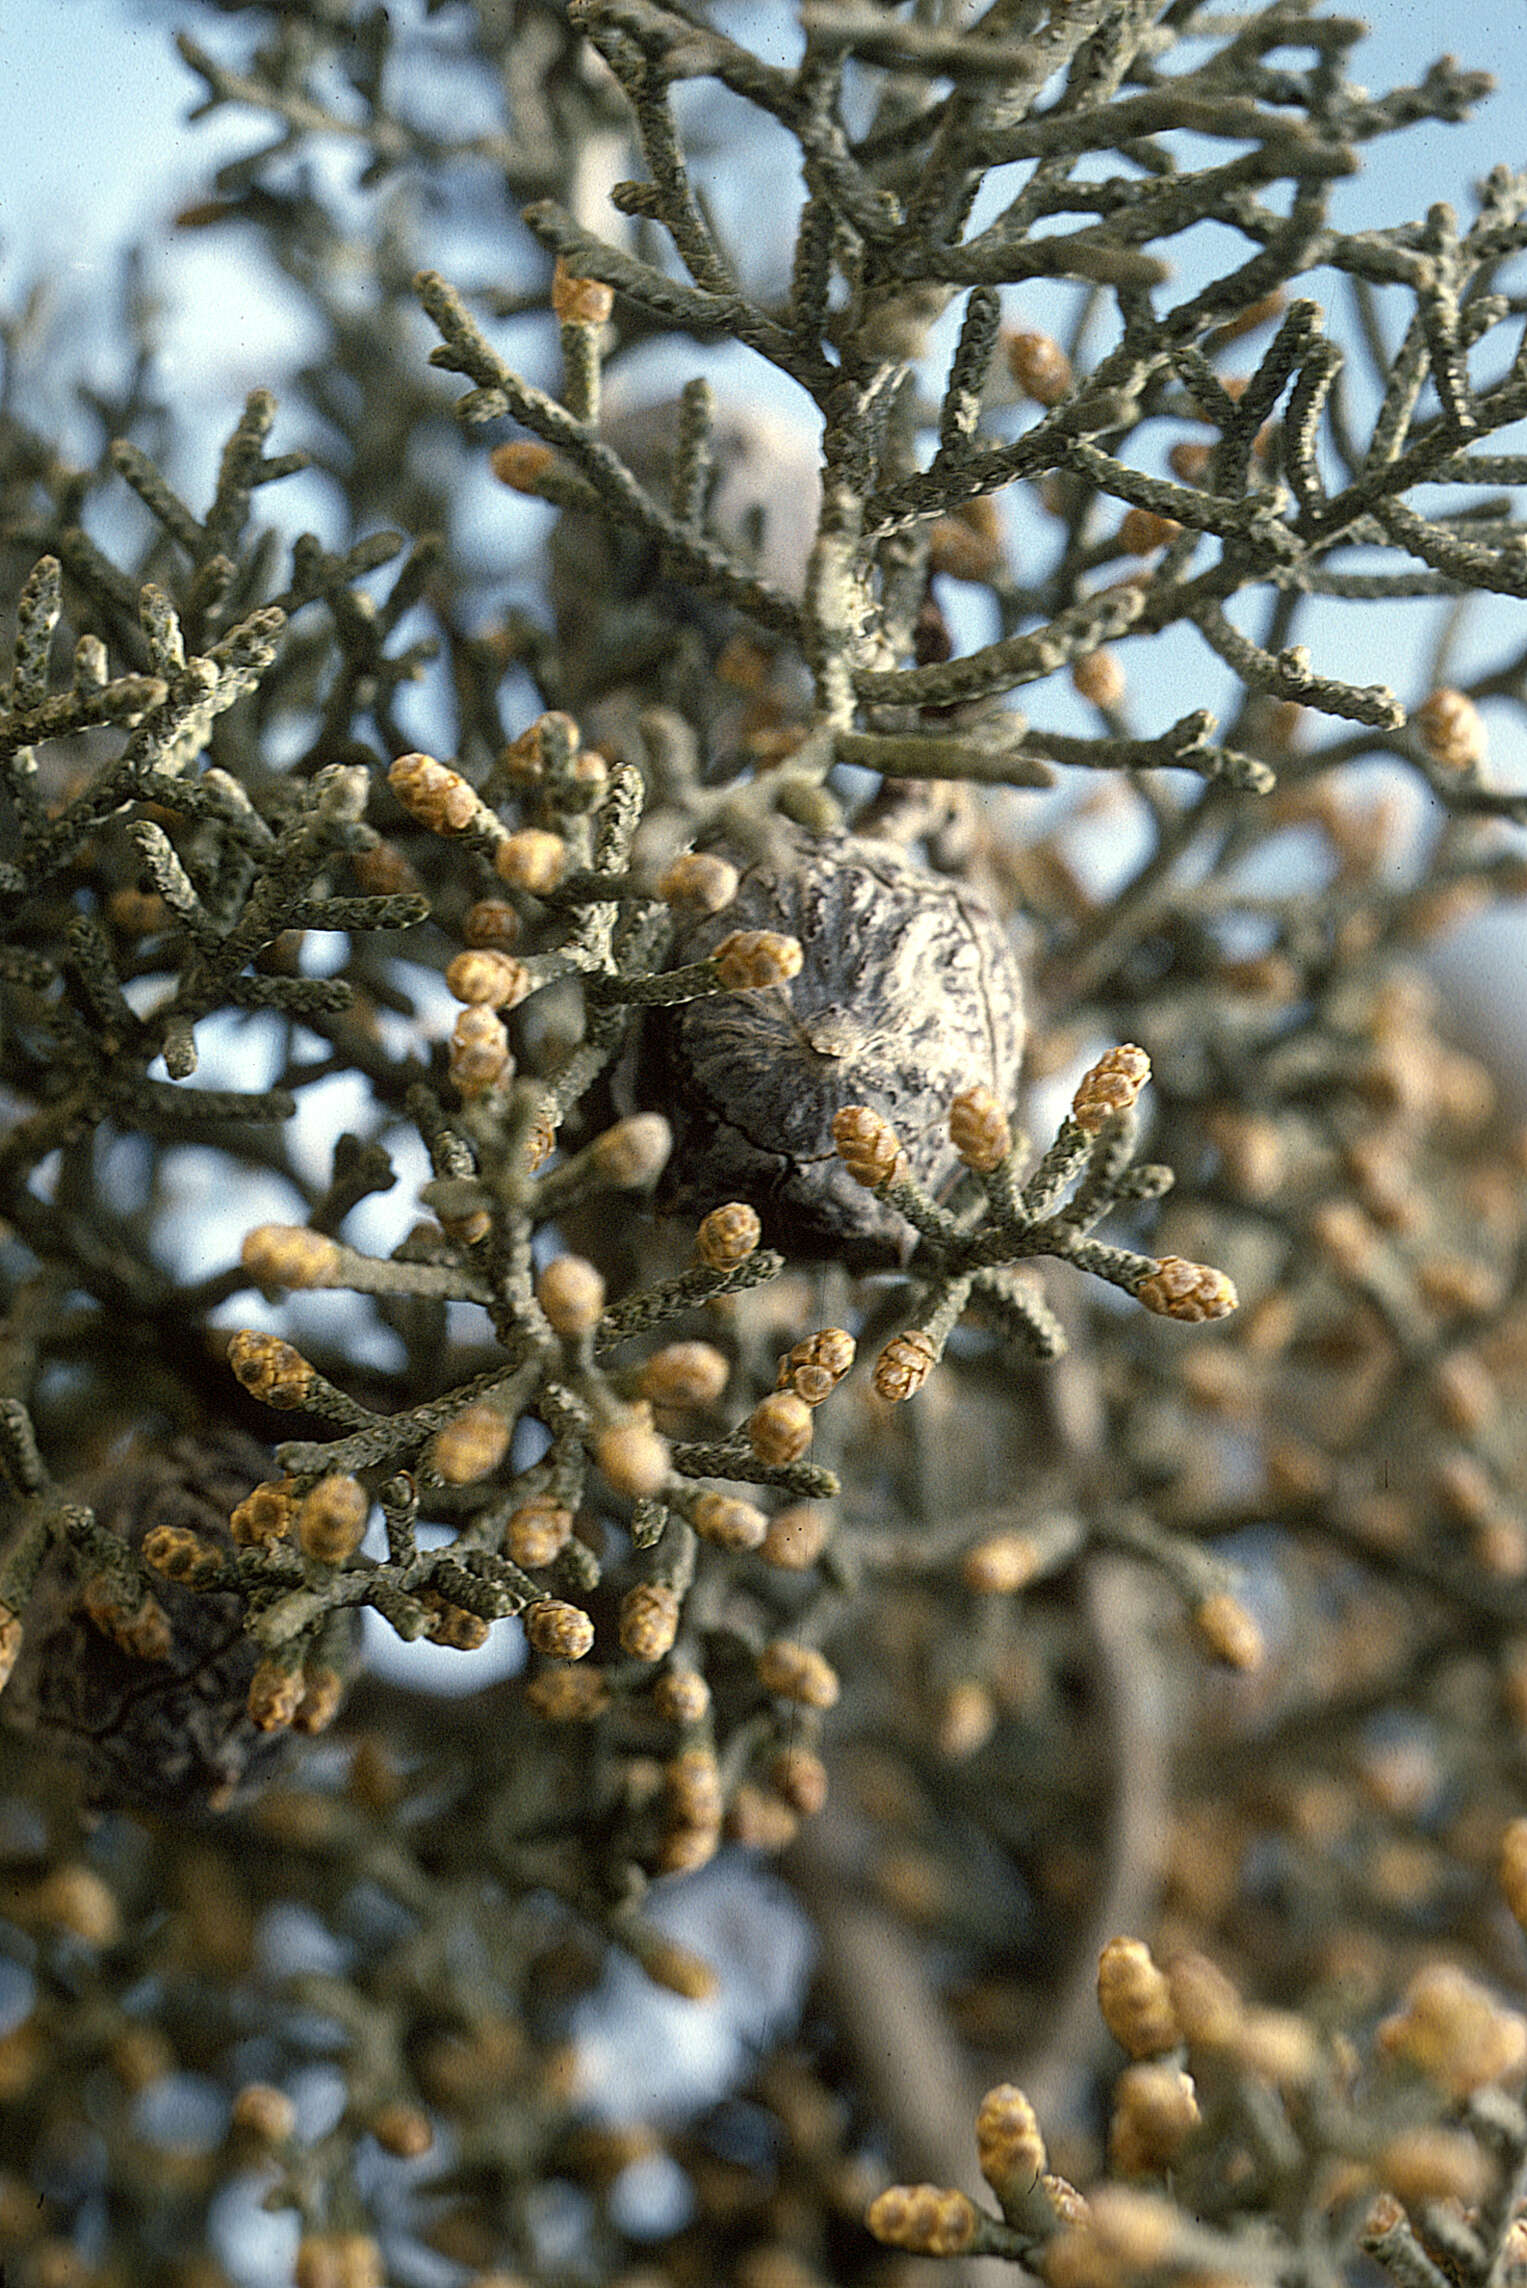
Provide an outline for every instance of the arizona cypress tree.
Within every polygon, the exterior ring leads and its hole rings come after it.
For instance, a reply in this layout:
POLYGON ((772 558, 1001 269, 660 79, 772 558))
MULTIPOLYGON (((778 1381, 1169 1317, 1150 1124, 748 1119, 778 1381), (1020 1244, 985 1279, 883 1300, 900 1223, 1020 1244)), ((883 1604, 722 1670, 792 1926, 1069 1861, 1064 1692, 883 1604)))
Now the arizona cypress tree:
POLYGON ((796 10, 626 0, 476 0, 391 12, 350 0, 222 0, 179 38, 201 105, 254 131, 175 224, 284 279, 307 328, 304 361, 231 409, 213 481, 197 478, 132 269, 113 388, 33 354, 34 311, 10 315, 0 423, 0 571, 14 642, 0 733, 0 2250, 25 2283, 897 2281, 908 2253, 1011 2260, 1058 2288, 1214 2281, 1329 2287, 1367 2257, 1404 2288, 1506 2281, 1522 2256, 1527 1670, 1527 1144, 1427 975, 1427 952, 1460 921, 1523 893, 1527 796, 1491 755, 1519 739, 1527 650, 1485 598, 1527 594, 1512 426, 1527 416, 1527 176, 1497 167, 1463 208, 1353 225, 1345 188, 1369 142, 1470 111, 1489 81, 1444 59, 1412 87, 1358 86, 1359 23, 1288 1, 1226 14, 1183 0, 807 0, 796 10), (730 2026, 727 2085, 671 2102, 608 2061, 656 1990, 687 2004, 647 2046, 730 2026), (769 1974, 776 1859, 817 1949, 809 2002, 769 1974), (463 1663, 442 1697, 400 1649, 430 1642, 463 1663))

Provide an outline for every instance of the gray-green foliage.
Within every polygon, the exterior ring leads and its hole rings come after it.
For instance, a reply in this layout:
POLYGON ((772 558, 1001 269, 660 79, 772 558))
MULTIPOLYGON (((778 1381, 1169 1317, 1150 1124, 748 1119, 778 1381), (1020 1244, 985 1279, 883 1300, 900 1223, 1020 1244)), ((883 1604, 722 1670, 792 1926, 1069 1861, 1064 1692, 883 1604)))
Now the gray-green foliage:
MULTIPOLYGON (((1171 1831, 1167 1924, 1306 2021, 1308 2073, 1184 2034, 1214 2109, 1180 2168, 1175 2269, 1335 2281, 1362 2239, 1401 2282, 1489 2276, 1510 2218, 1498 2174, 1464 2225, 1436 2207, 1447 2155, 1381 2232, 1364 2211, 1394 2137, 1454 2110, 1458 2189, 1520 2163, 1527 2124, 1417 2036, 1366 2111, 1331 2029, 1378 2006, 1445 1930, 1473 1965, 1521 1983, 1487 1865, 1512 1804, 1526 1623, 1519 1154, 1406 962, 1447 921, 1520 891, 1527 795, 1493 780, 1484 729, 1522 707, 1527 648, 1450 680, 1468 600, 1527 593, 1512 425, 1527 415, 1527 176, 1493 170, 1468 215, 1343 229, 1329 203, 1372 138, 1466 113, 1488 81, 1451 63, 1377 97, 1348 76, 1359 25, 1294 4, 1215 14, 1189 0, 1033 0, 741 11, 647 0, 477 0, 403 19, 352 0, 224 7, 180 48, 205 97, 269 129, 179 224, 258 239, 322 346, 234 417, 207 508, 186 500, 143 321, 122 395, 82 394, 55 449, 18 314, 0 404, 0 567, 17 635, 0 707, 0 1468, 0 1654, 13 1668, 1 1943, 26 1993, 0 2055, 0 2221, 41 2283, 75 2242, 106 2278, 193 2278, 220 2192, 257 2155, 301 2227, 303 2288, 410 2273, 421 2233, 463 2270, 614 2279, 627 2260, 610 2149, 574 2134, 562 2042, 610 1948, 686 1993, 707 1981, 642 1902, 732 1843, 779 1849, 835 1795, 793 1868, 819 1914, 872 1862, 881 1902, 939 1932, 935 1956, 875 1925, 898 2016, 846 1936, 826 1964, 838 2040, 765 2069, 778 2158, 730 2209, 702 2137, 675 2140, 699 2202, 672 2275, 859 2278, 877 2259, 846 2213, 864 2095, 912 2173, 957 2175, 967 2128, 906 2096, 967 2081, 937 2004, 1056 2105, 1086 2100, 1096 1944, 1157 1917, 1171 1831), (812 877, 881 852, 879 880, 976 912, 990 1040, 925 1133, 890 1133, 919 1028, 869 1011, 812 877), (706 1188, 675 1008, 758 993, 816 1076, 882 1251, 868 1280, 796 1130, 787 1060, 740 1199, 706 1188), (435 1709, 369 1677, 332 1733, 357 1610, 464 1653, 523 1614, 532 1672, 435 1709), (719 222, 726 168, 784 134, 801 186, 779 272, 719 222), (1370 686, 1343 673, 1338 616, 1438 599, 1429 669, 1370 686), (546 581, 527 598, 467 512, 489 457, 502 483, 557 512, 546 581), (195 1167, 250 1231, 240 1261, 181 1277, 180 1190, 195 1167), (1138 849, 1113 897, 1092 892, 1071 791, 1102 771, 1138 849), (184 2070, 211 2085, 226 2133, 168 2160, 135 2100, 184 2070), (280 2087, 337 2052, 348 2096, 333 2127, 293 2138, 280 2087), (264 497, 315 466, 340 507, 326 538, 263 523, 264 497), (819 460, 804 480, 748 387, 759 360, 794 390, 819 460), (249 1751, 286 1729, 329 1736, 289 1783, 235 1794, 249 1751), (297 1904, 335 1941, 324 1969, 289 1975, 260 1936, 297 1904), (364 1108, 315 1173, 298 1110, 341 1078, 364 1108), (1398 826, 1353 772, 1375 760, 1427 798, 1425 831, 1398 826), (196 1780, 143 1771, 196 1688, 196 1780), (1420 1728, 1435 1784, 1384 1766, 1372 1718, 1420 1728), (436 43, 489 123, 452 133, 426 58, 436 43), (226 1526, 219 1506, 235 1427, 270 1456, 226 1526), (719 933, 738 878, 800 932, 719 933), (575 2179, 587 2197, 575 2242, 554 2243, 544 2188, 575 2179), (1159 709, 1149 646, 1185 644, 1181 711, 1159 709), (357 155, 353 190, 326 198, 312 159, 337 139, 357 155), (665 343, 666 397, 604 409, 665 343), (1044 1081, 1094 1075, 1029 1145, 1044 1081), (1021 959, 1034 1080, 1010 1094, 1021 959), (1180 1620, 1248 1686, 1206 1687, 1180 1620), (183 1615, 199 1597, 225 1633, 214 1662, 183 1615), (1264 1646, 1236 1558, 1282 1621, 1264 1646), (129 1679, 104 1720, 91 1651, 129 1679), (1285 889, 1296 836, 1316 887, 1285 889)), ((1023 2199, 981 2244, 1044 2263, 1059 2211, 1023 2199)))

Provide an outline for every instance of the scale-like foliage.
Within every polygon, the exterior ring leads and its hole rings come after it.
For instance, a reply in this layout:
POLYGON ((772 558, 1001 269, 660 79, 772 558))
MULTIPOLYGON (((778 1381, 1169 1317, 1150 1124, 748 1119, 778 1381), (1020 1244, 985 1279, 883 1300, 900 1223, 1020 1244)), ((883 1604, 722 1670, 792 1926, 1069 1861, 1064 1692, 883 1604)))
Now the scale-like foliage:
POLYGON ((792 14, 645 0, 480 0, 403 24, 350 0, 286 0, 180 40, 206 100, 269 126, 178 224, 258 241, 301 299, 318 351, 236 419, 205 512, 186 499, 148 348, 71 461, 34 425, 19 318, 0 418, 0 555, 16 636, 0 707, 0 1661, 4 1667, 0 2240, 29 2282, 223 2279, 230 2199, 255 2179, 295 2224, 300 2288, 450 2276, 617 2279, 632 2260, 631 2166, 666 2151, 691 2208, 653 2253, 663 2277, 769 2284, 895 2277, 879 2247, 1023 2261, 1057 2288, 1196 2280, 1335 2283, 1363 2252, 1405 2287, 1501 2279, 1519 2258, 1527 1832, 1519 1820, 1527 1667, 1523 1143, 1416 965, 1447 927, 1523 890, 1527 795, 1491 770, 1488 731, 1520 732, 1527 649, 1465 678, 1450 664, 1472 599, 1527 594, 1512 426, 1527 416, 1527 176, 1495 169, 1467 217, 1344 228, 1338 194, 1371 139, 1466 112, 1489 82, 1451 63, 1377 97, 1348 76, 1358 24, 1286 1, 1226 16, 1185 0, 810 1, 792 14), (591 2124, 569 2037, 611 1958, 720 2013, 716 1969, 667 1934, 661 1902, 725 1848, 779 1854, 818 1930, 822 2012, 728 2116, 591 2124), (409 1643, 523 1642, 518 1673, 437 1703, 360 1660, 360 1613, 409 1643), (1368 684, 1344 664, 1377 605, 1438 601, 1429 662, 1368 684), (798 185, 755 246, 727 215, 783 135, 798 185), (311 467, 343 510, 327 540, 258 516, 311 467), (505 577, 513 516, 543 516, 550 553, 534 595, 505 577), (243 1241, 187 1276, 192 1203, 243 1241), (344 2085, 325 2122, 297 2104, 323 2057, 344 2085), (473 87, 476 125, 448 128, 439 71, 473 87), (976 2117, 989 2212, 962 2191, 971 2109, 976 2117), (362 155, 352 190, 321 188, 334 140, 362 155))

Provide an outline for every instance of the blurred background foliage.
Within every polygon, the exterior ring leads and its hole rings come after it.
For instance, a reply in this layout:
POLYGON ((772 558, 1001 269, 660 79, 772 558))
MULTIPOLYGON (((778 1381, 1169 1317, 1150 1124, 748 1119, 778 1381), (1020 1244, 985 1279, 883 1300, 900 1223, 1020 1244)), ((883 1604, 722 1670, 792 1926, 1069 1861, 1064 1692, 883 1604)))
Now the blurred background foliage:
POLYGON ((1523 2149, 1519 1801, 1527 1675, 1520 971, 1524 581, 1511 430, 1521 378, 1520 179, 1482 180, 1521 96, 1471 122, 1493 41, 1432 76, 1426 26, 1379 20, 1372 111, 1306 10, 998 8, 983 37, 1058 46, 1027 107, 1062 119, 1239 40, 1244 99, 1362 140, 1366 172, 1315 174, 1334 235, 1274 299, 1220 291, 1246 246, 1188 190, 1161 306, 1205 302, 1169 360, 1100 407, 1087 392, 1148 290, 1116 253, 970 297, 949 251, 1041 181, 1150 184, 1284 146, 1168 107, 1034 166, 1019 106, 981 130, 1019 140, 926 266, 954 300, 901 293, 879 191, 959 160, 958 8, 288 4, 205 3, 113 20, 76 5, 58 76, 132 112, 139 80, 201 105, 160 190, 8 223, 0 414, 0 586, 19 638, 5 709, 2 1236, 8 1714, 0 1836, 0 2247, 28 2288, 131 2282, 902 2281, 919 2254, 1020 2259, 1067 2281, 1508 2277, 1523 2149), (1028 1057, 994 1165, 933 1137, 898 1255, 865 1271, 760 1199, 763 1249, 700 1237, 685 1054, 630 1009, 707 943, 664 871, 694 841, 729 852, 768 921, 820 849, 838 882, 887 838, 920 881, 983 902, 1024 970, 1028 1057), (1417 460, 1415 522, 1320 536, 1328 495, 1371 478, 1374 425, 1417 460), (722 249, 736 295, 702 327, 657 220, 611 188, 647 170, 685 231, 691 286, 722 249), (1191 1326, 1140 1293, 1162 1260, 1235 1281, 1240 1310, 1191 1326), (856 623, 817 534, 825 460, 829 516, 875 489, 885 528, 851 544, 856 623), (1024 667, 1026 726, 967 662, 1041 627, 1061 649, 1024 667), (1126 1042, 1149 1052, 1151 1085, 1084 1119, 1082 1076, 1126 1042), (577 311, 589 233, 652 274, 577 311), (983 2111, 979 2160, 1000 2212, 966 2215, 986 2086, 1019 2084, 1038 2112, 983 2111), (1347 363, 1326 387, 1290 293, 1321 303, 1347 363), (1018 1245, 1074 1185, 1113 1221, 1018 1245), (852 1334, 860 1362, 813 1385, 822 1330, 852 1334), (929 2203, 864 2209, 891 2175, 938 2181, 929 2203), (502 999, 460 987, 466 955, 503 959, 502 999), (590 1316, 546 1275, 572 1261, 601 1282, 590 1316), (812 1389, 809 1460, 774 1398, 812 1389), (975 450, 1014 455, 1003 482, 958 477, 975 450), (1037 1293, 1024 1254, 1070 1256, 1037 1293))

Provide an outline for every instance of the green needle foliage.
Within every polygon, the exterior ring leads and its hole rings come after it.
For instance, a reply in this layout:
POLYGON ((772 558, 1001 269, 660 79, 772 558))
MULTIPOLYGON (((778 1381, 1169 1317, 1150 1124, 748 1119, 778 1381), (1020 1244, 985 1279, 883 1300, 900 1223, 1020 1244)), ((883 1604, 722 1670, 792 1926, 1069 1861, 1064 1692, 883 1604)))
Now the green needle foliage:
POLYGON ((204 508, 156 370, 150 301, 130 272, 122 390, 64 392, 32 304, 3 321, 0 582, 14 640, 0 726, 0 2259, 24 2288, 507 2282, 901 2283, 907 2255, 1008 2260, 1056 2287, 1505 2283, 1527 2262, 1527 1956, 1527 1143, 1422 966, 1448 929, 1526 891, 1527 794, 1489 755, 1523 730, 1527 649, 1482 597, 1527 595, 1527 452, 1527 174, 1493 169, 1467 213, 1347 229, 1341 192, 1370 140, 1469 112, 1490 81, 1451 62, 1377 96, 1350 77, 1362 25, 1293 0, 1224 13, 1190 0, 807 0, 791 11, 702 0, 220 0, 179 44, 207 111, 256 121, 259 139, 176 218, 283 277, 312 347, 236 413, 204 508), (720 2018, 734 1977, 670 1935, 670 1907, 719 1853, 777 1857, 817 1936, 816 2006, 717 2111, 590 2087, 583 2006, 614 1961, 720 2018), (404 1643, 519 1652, 447 1700, 364 1658, 363 1620, 404 1643), (1382 684, 1350 670, 1380 606, 1408 605, 1421 638, 1382 684), (684 2196, 654 2240, 633 2187, 660 2156, 684 2196), (240 2201, 274 2214, 263 2257, 228 2222, 240 2201))

